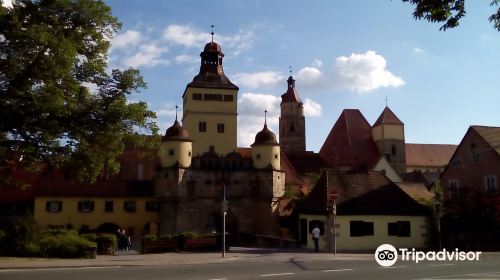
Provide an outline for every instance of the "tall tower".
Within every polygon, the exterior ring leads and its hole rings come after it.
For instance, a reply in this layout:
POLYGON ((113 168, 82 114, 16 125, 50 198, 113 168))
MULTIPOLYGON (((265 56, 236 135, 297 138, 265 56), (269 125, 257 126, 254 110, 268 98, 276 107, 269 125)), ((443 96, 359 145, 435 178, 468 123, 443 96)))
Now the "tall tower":
POLYGON ((295 81, 291 74, 287 80, 288 86, 287 90, 281 97, 281 112, 279 120, 279 141, 284 151, 289 152, 306 151, 305 134, 305 121, 303 104, 295 88, 295 81))
POLYGON ((390 109, 386 106, 372 128, 372 136, 379 150, 380 154, 385 156, 388 161, 394 169, 399 175, 406 172, 405 140, 404 131, 404 125, 390 109))
POLYGON ((213 31, 212 33, 212 41, 206 44, 203 51, 200 55, 201 59, 199 74, 195 76, 192 82, 187 85, 183 95, 183 124, 189 133, 193 143, 193 155, 196 156, 212 150, 218 154, 225 155, 235 150, 237 146, 237 94, 239 88, 235 85, 225 76, 222 64, 224 55, 219 45, 213 41, 213 31))

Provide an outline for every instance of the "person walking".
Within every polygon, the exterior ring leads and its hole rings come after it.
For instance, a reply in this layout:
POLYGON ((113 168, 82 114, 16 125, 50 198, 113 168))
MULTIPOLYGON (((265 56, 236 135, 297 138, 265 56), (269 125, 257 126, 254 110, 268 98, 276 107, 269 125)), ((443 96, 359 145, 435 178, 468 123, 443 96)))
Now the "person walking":
POLYGON ((319 250, 319 244, 320 230, 318 226, 316 225, 315 225, 311 233, 312 234, 312 238, 314 242, 315 250, 315 252, 318 252, 319 250))

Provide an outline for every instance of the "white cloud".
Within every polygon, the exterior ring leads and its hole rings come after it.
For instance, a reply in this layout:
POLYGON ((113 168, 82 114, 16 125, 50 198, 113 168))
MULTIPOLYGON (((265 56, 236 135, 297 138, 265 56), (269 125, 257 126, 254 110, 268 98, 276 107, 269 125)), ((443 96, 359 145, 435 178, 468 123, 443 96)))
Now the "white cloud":
POLYGON ((201 46, 209 40, 210 40, 210 34, 207 32, 201 32, 188 25, 170 25, 163 31, 163 37, 171 42, 189 47, 197 47, 201 46))
POLYGON ((323 65, 323 61, 319 59, 315 58, 313 61, 312 66, 318 68, 319 68, 323 65))
POLYGON ((396 87, 404 85, 404 81, 387 70, 386 67, 387 62, 383 56, 377 54, 373 51, 368 51, 365 53, 359 54, 353 53, 348 57, 342 56, 336 59, 335 67, 336 73, 338 76, 338 86, 350 90, 360 92, 368 92, 383 87, 396 87))
POLYGON ((175 60, 178 64, 183 63, 192 63, 199 62, 199 58, 193 56, 191 55, 183 54, 175 57, 175 60))
POLYGON ((129 67, 136 67, 143 66, 150 67, 161 64, 169 64, 168 60, 162 59, 161 55, 169 50, 163 47, 159 47, 151 43, 147 43, 149 44, 144 44, 140 46, 138 52, 134 55, 130 57, 125 58, 122 62, 123 65, 129 67))
POLYGON ((264 111, 267 110, 267 122, 269 129, 273 131, 278 138, 278 123, 280 111, 280 98, 272 95, 259 93, 243 93, 238 100, 238 145, 241 146, 246 147, 251 145, 255 139, 255 135, 262 130, 264 123, 264 111))
POLYGON ((423 53, 426 52, 422 49, 416 47, 416 48, 413 49, 413 52, 416 53, 421 54, 419 53, 423 53))
POLYGON ((138 31, 132 30, 128 30, 124 33, 116 36, 112 39, 111 44, 111 49, 119 49, 128 47, 136 45, 140 43, 142 39, 141 35, 138 31))
MULTIPOLYGON (((199 30, 190 25, 180 25, 174 24, 166 27, 163 33, 163 38, 169 42, 187 47, 194 47, 198 48, 211 40, 211 36, 209 32, 199 30)), ((237 55, 244 51, 248 50, 252 46, 254 34, 253 30, 240 30, 236 35, 228 36, 216 33, 213 40, 234 54, 237 55)))
POLYGON ((286 77, 279 72, 273 71, 262 71, 264 72, 246 73, 237 73, 231 77, 233 81, 237 84, 245 87, 254 88, 260 88, 264 87, 267 88, 271 88, 276 86, 283 82, 286 77))
POLYGON ((324 77, 323 76, 322 72, 317 68, 313 67, 305 67, 301 69, 300 69, 297 74, 297 80, 300 80, 300 82, 307 86, 308 85, 313 85, 318 83, 322 83, 324 82, 320 80, 324 77))
POLYGON ((386 68, 387 63, 384 57, 373 51, 366 51, 368 52, 358 54, 354 53, 347 57, 345 56, 337 57, 333 69, 329 71, 322 72, 319 68, 314 66, 319 64, 313 61, 313 66, 304 67, 297 72, 297 83, 311 88, 325 90, 348 90, 362 93, 372 91, 384 87, 398 87, 405 84, 403 79, 393 74, 386 68))
POLYGON ((316 117, 321 116, 322 112, 322 108, 320 104, 308 98, 307 97, 304 101, 304 115, 307 117, 316 117))

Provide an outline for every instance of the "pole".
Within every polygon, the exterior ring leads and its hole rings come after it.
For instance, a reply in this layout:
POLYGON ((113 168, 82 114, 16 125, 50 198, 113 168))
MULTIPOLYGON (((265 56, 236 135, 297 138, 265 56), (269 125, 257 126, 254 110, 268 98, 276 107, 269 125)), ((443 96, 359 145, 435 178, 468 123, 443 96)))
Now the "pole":
POLYGON ((226 224, 225 226, 226 218, 226 210, 227 205, 226 198, 226 186, 224 183, 223 188, 223 193, 222 212, 223 217, 222 226, 222 257, 224 258, 226 253, 225 250, 226 246, 225 245, 226 239, 225 241, 226 224))
POLYGON ((334 199, 333 206, 333 231, 334 249, 334 255, 336 255, 337 248, 336 227, 336 203, 334 199))

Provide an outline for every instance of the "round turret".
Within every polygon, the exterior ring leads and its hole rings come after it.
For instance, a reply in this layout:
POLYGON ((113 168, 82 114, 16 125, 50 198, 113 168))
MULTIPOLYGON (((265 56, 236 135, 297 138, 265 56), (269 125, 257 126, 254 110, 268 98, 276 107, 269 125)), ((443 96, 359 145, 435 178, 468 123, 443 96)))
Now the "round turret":
POLYGON ((256 135, 254 143, 251 145, 252 149, 252 154, 253 164, 255 168, 260 169, 271 168, 275 170, 280 170, 280 147, 277 141, 274 133, 268 129, 267 124, 265 124, 263 129, 259 132, 256 135))
POLYGON ((204 48, 204 51, 207 52, 221 52, 221 48, 220 45, 215 42, 212 41, 212 42, 207 43, 204 48))
POLYGON ((192 140, 189 138, 187 130, 181 126, 177 119, 176 119, 173 125, 167 129, 165 134, 162 138, 161 149, 161 162, 163 167, 172 167, 177 164, 181 167, 186 168, 191 165, 192 151, 192 140))

